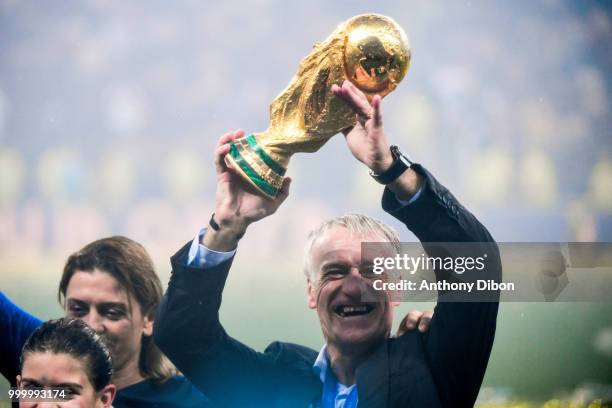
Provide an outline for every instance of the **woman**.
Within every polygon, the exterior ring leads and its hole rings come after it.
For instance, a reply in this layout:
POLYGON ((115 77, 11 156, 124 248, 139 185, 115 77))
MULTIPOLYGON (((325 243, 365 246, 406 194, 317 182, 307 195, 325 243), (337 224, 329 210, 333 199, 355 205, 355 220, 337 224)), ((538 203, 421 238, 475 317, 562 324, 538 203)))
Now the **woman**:
MULTIPOLYGON (((130 407, 211 407, 209 400, 188 381, 175 370, 152 341, 153 323, 156 311, 162 297, 162 287, 149 255, 142 245, 126 237, 114 236, 92 242, 70 256, 65 264, 59 285, 58 296, 65 315, 83 321, 99 334, 109 349, 113 363, 113 382, 118 390, 114 404, 115 408, 130 407)), ((0 336, 0 372, 8 379, 14 380, 19 368, 18 356, 26 338, 42 322, 16 306, 0 293, 0 333, 7 334, 0 336)))
POLYGON ((98 335, 82 321, 76 319, 64 318, 45 322, 34 331, 25 343, 21 356, 21 374, 17 376, 18 394, 25 397, 20 398, 20 407, 37 407, 44 402, 55 401, 54 406, 93 408, 110 407, 116 393, 116 387, 111 382, 113 370, 109 351, 98 335))

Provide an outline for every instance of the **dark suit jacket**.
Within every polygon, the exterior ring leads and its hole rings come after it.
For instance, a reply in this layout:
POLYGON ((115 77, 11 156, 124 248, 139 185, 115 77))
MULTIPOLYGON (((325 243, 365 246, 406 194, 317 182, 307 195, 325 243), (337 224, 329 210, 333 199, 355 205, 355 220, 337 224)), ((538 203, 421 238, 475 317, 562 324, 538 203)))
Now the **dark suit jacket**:
MULTIPOLYGON (((172 258, 173 271, 169 286, 155 323, 155 338, 158 345, 180 370, 216 404, 222 407, 299 407, 318 406, 323 386, 312 367, 318 352, 299 345, 277 342, 270 344, 263 353, 257 352, 227 335, 219 320, 218 312, 225 282, 232 260, 205 271, 185 266, 189 243, 172 258)), ((381 343, 356 373, 359 407, 473 407, 485 372, 494 337, 499 294, 494 292, 489 302, 438 303, 428 332, 411 331, 398 338, 391 338, 381 343)), ((426 178, 420 197, 408 206, 400 207, 391 191, 385 190, 382 201, 383 209, 402 221, 422 242, 474 242, 474 252, 489 252, 489 264, 484 277, 498 281, 502 278, 497 246, 485 228, 440 184, 422 166, 414 165, 414 169, 426 178)))

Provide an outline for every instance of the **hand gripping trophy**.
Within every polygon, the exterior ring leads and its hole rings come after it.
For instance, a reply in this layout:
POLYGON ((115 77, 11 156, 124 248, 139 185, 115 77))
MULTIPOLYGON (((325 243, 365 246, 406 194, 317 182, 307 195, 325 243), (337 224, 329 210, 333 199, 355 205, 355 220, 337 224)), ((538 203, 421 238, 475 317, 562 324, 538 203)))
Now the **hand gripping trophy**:
POLYGON ((315 152, 334 135, 356 123, 356 114, 330 91, 332 84, 341 84, 345 79, 349 80, 366 95, 369 101, 377 94, 383 97, 395 89, 407 72, 411 57, 408 39, 402 28, 390 18, 379 14, 366 14, 353 17, 339 25, 336 29, 324 42, 315 44, 313 50, 301 63, 296 74, 286 89, 270 104, 270 125, 264 132, 252 134, 230 142, 230 153, 225 157, 228 164, 265 196, 273 199, 278 194, 291 155, 298 152, 315 152))

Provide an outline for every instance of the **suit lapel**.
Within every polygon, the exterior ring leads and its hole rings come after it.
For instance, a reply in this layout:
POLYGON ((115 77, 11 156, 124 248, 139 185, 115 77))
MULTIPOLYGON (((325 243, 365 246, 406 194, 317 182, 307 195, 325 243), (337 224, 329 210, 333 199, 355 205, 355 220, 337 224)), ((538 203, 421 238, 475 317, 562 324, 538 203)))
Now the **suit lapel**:
POLYGON ((358 367, 356 375, 357 379, 358 401, 359 408, 365 407, 369 408, 388 407, 389 373, 388 346, 388 341, 384 341, 366 361, 366 362, 358 367))
POLYGON ((316 352, 308 353, 301 349, 289 344, 282 344, 283 349, 282 358, 291 371, 298 374, 292 378, 285 377, 280 383, 286 381, 283 386, 279 387, 279 398, 275 406, 284 408, 289 406, 292 407, 309 407, 316 408, 320 407, 321 398, 323 385, 320 379, 313 371, 312 367, 315 360, 316 352))
POLYGON ((300 386, 294 387, 283 387, 279 390, 281 395, 276 405, 283 408, 288 406, 295 407, 320 407, 322 391, 322 383, 318 378, 313 375, 309 377, 303 377, 300 386))

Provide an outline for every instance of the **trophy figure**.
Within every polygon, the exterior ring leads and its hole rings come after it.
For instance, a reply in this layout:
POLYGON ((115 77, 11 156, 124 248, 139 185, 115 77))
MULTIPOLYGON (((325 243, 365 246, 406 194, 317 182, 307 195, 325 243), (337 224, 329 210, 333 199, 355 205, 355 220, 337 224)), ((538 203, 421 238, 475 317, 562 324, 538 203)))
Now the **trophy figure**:
POLYGON ((270 123, 268 129, 230 142, 230 153, 225 157, 228 164, 265 196, 275 198, 280 188, 291 155, 300 152, 315 152, 331 137, 356 123, 356 116, 350 107, 334 96, 331 90, 332 84, 341 85, 345 78, 349 80, 366 95, 369 101, 377 94, 383 97, 395 89, 407 72, 411 57, 408 39, 402 28, 390 18, 379 14, 365 14, 353 17, 339 25, 336 29, 324 42, 315 44, 311 53, 302 60, 297 72, 288 86, 270 105, 270 123))

